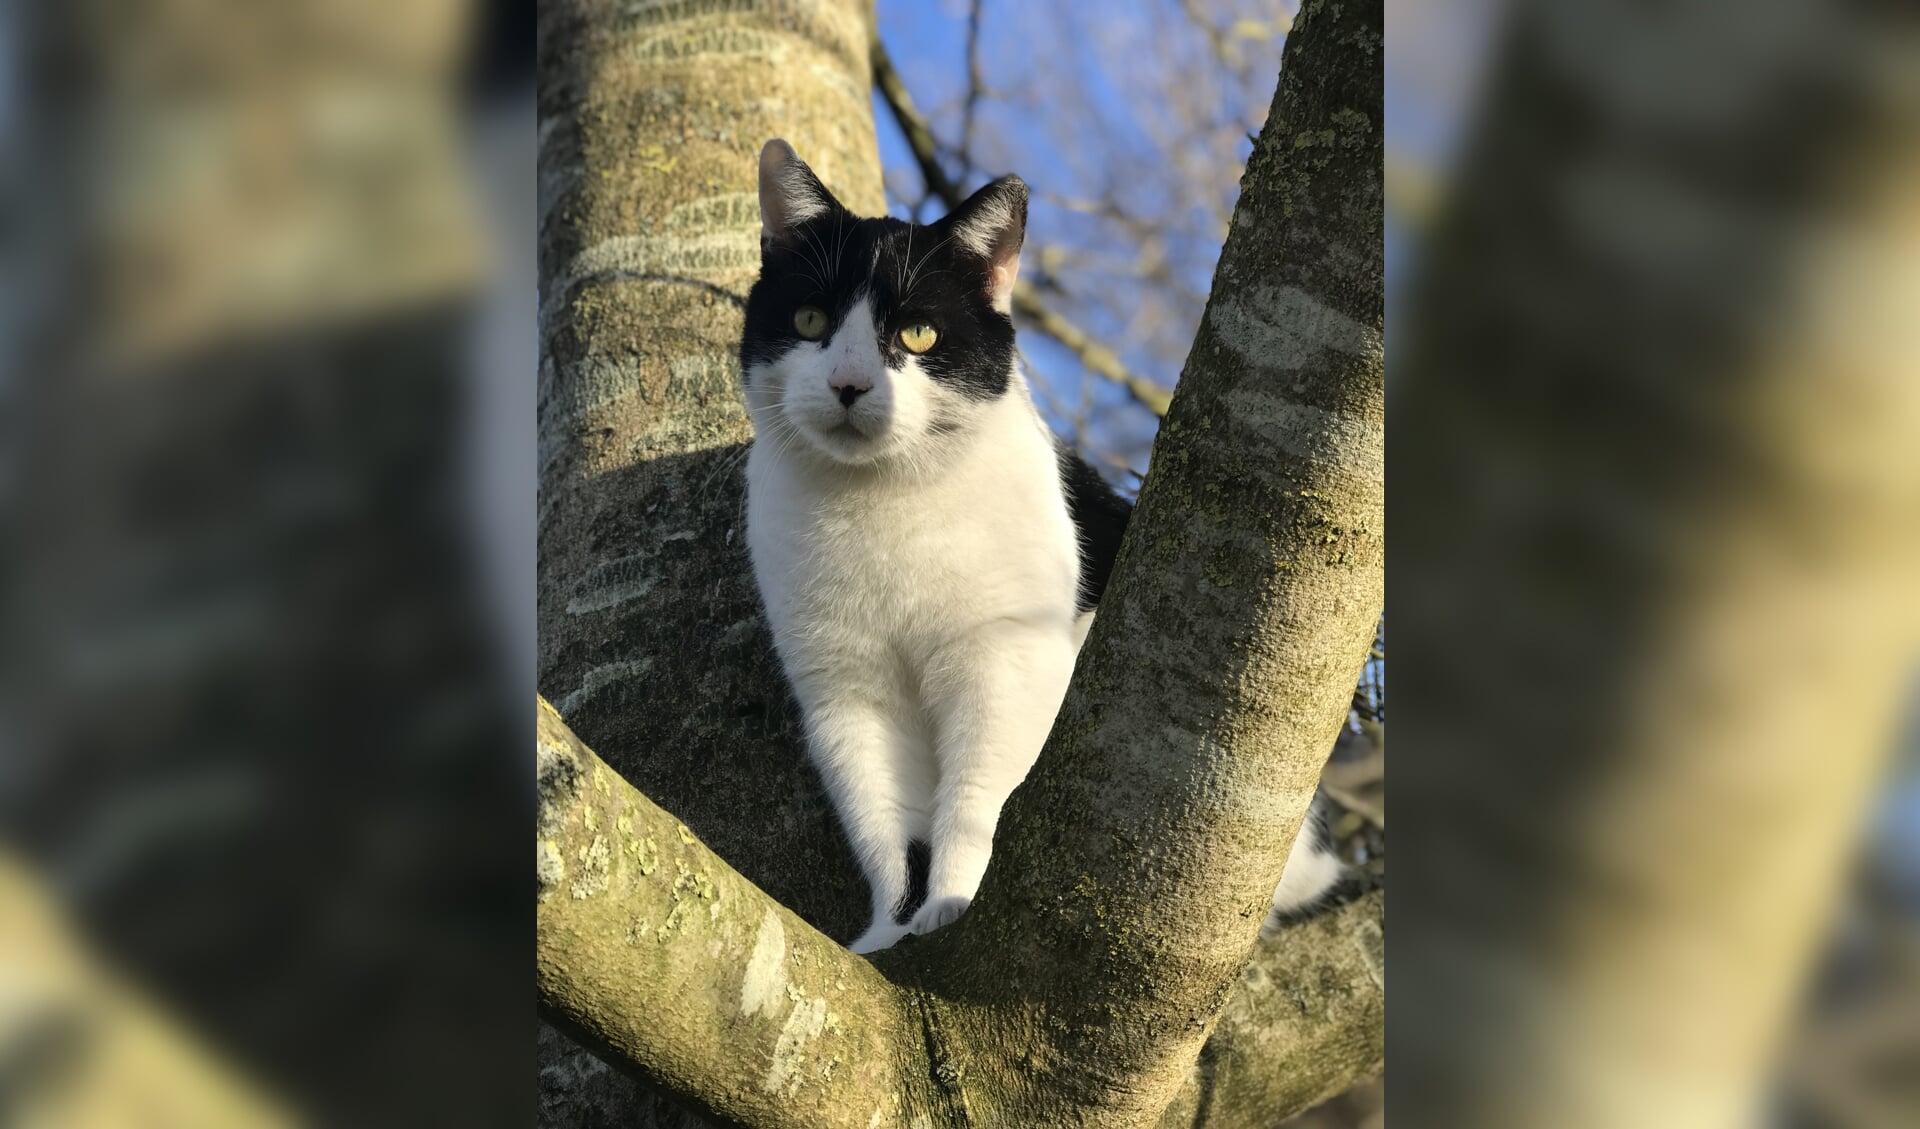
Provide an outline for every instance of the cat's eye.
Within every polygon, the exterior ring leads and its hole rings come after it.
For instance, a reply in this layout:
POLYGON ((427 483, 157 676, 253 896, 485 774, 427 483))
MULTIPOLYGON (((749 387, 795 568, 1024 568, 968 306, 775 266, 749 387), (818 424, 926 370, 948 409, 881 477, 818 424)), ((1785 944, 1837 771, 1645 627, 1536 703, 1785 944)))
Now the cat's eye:
POLYGON ((796 310, 793 320, 795 331, 806 340, 819 340, 824 334, 827 327, 827 314, 817 306, 805 305, 796 310))
POLYGON ((908 326, 900 330, 899 337, 901 345, 910 352, 916 354, 925 354, 937 341, 937 332, 930 326, 922 323, 908 326))

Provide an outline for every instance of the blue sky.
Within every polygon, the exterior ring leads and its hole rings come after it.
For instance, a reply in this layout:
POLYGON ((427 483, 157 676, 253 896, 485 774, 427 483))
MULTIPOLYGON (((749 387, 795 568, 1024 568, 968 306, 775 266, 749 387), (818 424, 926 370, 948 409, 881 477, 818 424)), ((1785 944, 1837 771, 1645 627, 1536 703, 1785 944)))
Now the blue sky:
MULTIPOLYGON (((978 169, 964 185, 970 189, 1003 172, 1018 172, 1037 194, 1030 213, 1026 277, 1034 278, 1031 249, 1038 246, 1083 247, 1100 238, 1089 220, 1039 198, 1046 193, 1085 197, 1099 194, 1099 186, 1087 183, 1084 162, 1088 153, 1104 151, 1151 152, 1155 143, 1134 120, 1114 77, 1073 36, 1035 37, 1031 28, 1047 23, 1040 6, 1016 14, 1008 0, 986 0, 982 23, 982 65, 991 86, 1009 86, 1034 68, 1069 68, 1085 91, 1092 116, 1064 123, 1089 139, 1083 153, 1062 153, 1041 126, 1050 108, 990 100, 982 104, 979 132, 989 143, 976 146, 983 160, 992 161, 995 148, 1018 152, 1017 167, 978 169)), ((919 109, 933 119, 936 134, 945 142, 957 137, 958 107, 966 88, 967 4, 958 0, 881 0, 878 7, 880 32, 919 109)), ((1043 392, 1042 410, 1057 429, 1066 430, 1062 412, 1079 408, 1081 395, 1090 397, 1101 425, 1089 431, 1115 450, 1130 453, 1124 461, 1142 471, 1154 424, 1151 414, 1134 407, 1123 391, 1101 380, 1082 380, 1079 363, 1072 353, 1038 332, 1022 333, 1019 343, 1043 392)), ((1096 338, 1115 347, 1130 369, 1161 384, 1173 384, 1179 363, 1128 346, 1125 320, 1105 310, 1082 308, 1068 315, 1096 338)), ((905 218, 909 211, 894 189, 920 186, 913 157, 883 101, 876 94, 875 111, 883 164, 888 168, 893 214, 905 218)), ((1114 6, 1101 15, 1111 29, 1143 18, 1145 6, 1114 6)), ((1212 256, 1182 276, 1187 287, 1203 296, 1211 282, 1212 256)), ((1154 215, 1180 206, 1178 201, 1158 201, 1154 215)), ((1251 143, 1242 139, 1237 155, 1243 161, 1251 143)), ((921 216, 928 221, 941 214, 936 205, 921 216)), ((1272 92, 1270 83, 1261 94, 1261 109, 1272 92)), ((1071 287, 1074 276, 1063 272, 1060 282, 1071 287)), ((1109 475, 1125 486, 1125 475, 1109 475)))
MULTIPOLYGON (((1044 3, 1017 10, 1011 0, 984 0, 981 59, 990 85, 1015 84, 1034 68, 1068 68, 1087 93, 1083 108, 986 102, 981 113, 982 135, 1017 155, 1018 167, 981 169, 965 184, 969 189, 1002 172, 1017 172, 1033 186, 1037 197, 1030 215, 1028 249, 1044 245, 1076 247, 1101 238, 1084 217, 1045 202, 1043 194, 1093 195, 1099 190, 1086 182, 1084 159, 1089 152, 1153 152, 1156 144, 1139 126, 1117 77, 1070 35, 1037 36, 1032 29, 1047 26, 1044 3), (1064 126, 1089 139, 1081 154, 1061 153, 1046 131, 1064 126)), ((1386 96, 1389 145, 1424 167, 1440 167, 1455 144, 1470 84, 1462 80, 1467 66, 1477 63, 1495 0, 1446 0, 1441 4, 1390 0, 1389 21, 1398 16, 1423 33, 1412 46, 1389 45, 1386 96)), ((878 12, 881 35, 921 111, 933 119, 936 135, 949 142, 957 136, 957 106, 966 88, 967 0, 879 0, 878 12)), ((1143 470, 1154 421, 1118 389, 1099 380, 1083 380, 1079 362, 1070 352, 1036 331, 1019 339, 1035 376, 1054 402, 1041 405, 1056 429, 1067 430, 1059 409, 1076 405, 1083 386, 1090 390, 1101 426, 1093 434, 1120 452, 1135 470, 1143 470)), ((1173 384, 1180 361, 1128 344, 1125 320, 1111 310, 1092 308, 1069 313, 1086 331, 1116 348, 1130 369, 1162 384, 1173 384)), ((874 113, 895 216, 908 216, 898 189, 919 190, 913 156, 877 93, 874 113)), ((1108 6, 1101 16, 1119 39, 1145 51, 1181 50, 1155 34, 1154 3, 1108 6)), ((1199 296, 1208 292, 1218 242, 1186 256, 1183 284, 1199 296)), ((1259 114, 1271 96, 1276 69, 1253 75, 1238 107, 1259 114)), ((1387 248, 1390 281, 1404 276, 1409 243, 1390 215, 1387 248)), ((1179 200, 1159 200, 1150 205, 1159 216, 1182 206, 1179 200)), ((1158 340, 1179 340, 1181 357, 1190 327, 1158 340)), ((1243 162, 1252 145, 1243 136, 1234 155, 1243 162)), ((921 217, 930 221, 941 212, 934 206, 921 217)), ((1071 288, 1075 278, 1063 272, 1061 282, 1071 288)))

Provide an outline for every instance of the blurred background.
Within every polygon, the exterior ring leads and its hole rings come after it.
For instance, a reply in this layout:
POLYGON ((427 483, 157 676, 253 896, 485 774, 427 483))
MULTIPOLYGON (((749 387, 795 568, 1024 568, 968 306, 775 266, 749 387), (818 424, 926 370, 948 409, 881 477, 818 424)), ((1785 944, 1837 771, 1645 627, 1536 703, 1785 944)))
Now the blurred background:
POLYGON ((1388 1076, 1398 1122, 1449 1126, 1894 1126, 1920 1124, 1920 710, 1916 710, 1920 488, 1920 23, 1912 7, 1777 1, 1640 6, 1468 0, 1387 0, 1390 609, 1396 645, 1397 831, 1388 1076))
MULTIPOLYGON (((533 645, 534 102, 532 9, 492 2, 28 4, 0 7, 0 484, 9 513, 0 727, 0 1124, 523 1124, 531 1119, 522 763, 533 645)), ((1914 711, 1920 363, 1920 27, 1909 7, 1766 0, 1617 11, 1589 1, 1390 0, 1387 73, 1394 633, 1401 689, 1390 1051, 1396 1116, 1407 1125, 1920 1125, 1920 715, 1914 711)), ((1195 326, 1295 7, 1277 0, 1147 0, 1131 5, 879 0, 874 105, 892 214, 928 219, 995 174, 1018 171, 1035 189, 1016 314, 1045 415, 1123 490, 1135 489, 1195 326)), ((1346 855, 1384 881, 1385 629, 1329 775, 1346 855)), ((1384 1123, 1378 1082, 1299 1119, 1318 1127, 1384 1123)))
POLYGON ((0 1125, 525 1125, 531 1117, 528 877, 520 834, 532 812, 524 765, 532 681, 533 10, 511 3, 6 3, 0 27, 0 357, 6 504, 4 682, 0 700, 0 1125))

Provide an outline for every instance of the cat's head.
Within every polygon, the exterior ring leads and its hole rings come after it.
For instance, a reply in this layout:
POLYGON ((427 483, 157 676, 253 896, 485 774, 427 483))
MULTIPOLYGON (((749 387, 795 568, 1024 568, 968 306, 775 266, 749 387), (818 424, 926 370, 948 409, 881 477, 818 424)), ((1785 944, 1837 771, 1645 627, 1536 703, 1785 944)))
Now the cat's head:
POLYGON ((759 197, 762 220, 762 270, 748 297, 742 347, 747 396, 760 440, 854 466, 896 459, 913 462, 944 438, 965 432, 985 407, 1008 394, 1014 371, 1014 331, 1010 312, 1027 210, 1027 187, 1012 175, 985 186, 938 223, 923 226, 889 218, 859 218, 845 210, 786 142, 768 141, 759 158, 759 197))

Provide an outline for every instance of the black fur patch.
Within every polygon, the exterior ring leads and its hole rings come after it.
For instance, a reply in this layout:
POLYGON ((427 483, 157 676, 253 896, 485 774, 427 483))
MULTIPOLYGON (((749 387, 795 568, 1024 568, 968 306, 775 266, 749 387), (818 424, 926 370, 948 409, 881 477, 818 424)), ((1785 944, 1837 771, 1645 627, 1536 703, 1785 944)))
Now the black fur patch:
POLYGON ((1081 562, 1078 611, 1085 612, 1096 608, 1103 595, 1132 512, 1132 504, 1116 493, 1097 471, 1064 444, 1056 444, 1063 486, 1080 542, 1081 562))
MULTIPOLYGON (((803 305, 816 305, 829 315, 827 343, 857 300, 871 296, 882 359, 891 368, 900 368, 910 355, 899 343, 898 332, 913 324, 928 324, 937 332, 936 344, 918 359, 927 375, 975 401, 992 399, 1006 393, 1014 360, 1014 328, 1010 317, 993 308, 988 296, 990 264, 953 237, 952 221, 966 213, 967 205, 934 225, 917 225, 890 218, 858 218, 835 203, 824 213, 797 225, 779 239, 763 241, 761 274, 748 295, 741 353, 743 368, 772 362, 795 348, 820 346, 802 339, 793 327, 793 313, 803 305)), ((975 196, 999 192, 1017 203, 1014 213, 1024 225, 1026 188, 1017 178, 1004 178, 975 196)))
POLYGON ((906 924, 927 899, 931 857, 929 843, 916 839, 909 842, 907 854, 908 876, 908 890, 899 905, 895 907, 894 924, 906 924))

